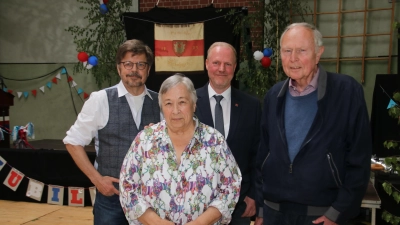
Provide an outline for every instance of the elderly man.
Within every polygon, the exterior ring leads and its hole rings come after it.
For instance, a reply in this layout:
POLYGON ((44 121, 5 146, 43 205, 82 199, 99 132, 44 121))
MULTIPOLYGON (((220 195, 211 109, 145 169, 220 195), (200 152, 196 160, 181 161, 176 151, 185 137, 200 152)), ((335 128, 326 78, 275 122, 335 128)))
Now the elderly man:
POLYGON ((94 209, 94 225, 128 224, 119 201, 118 179, 122 163, 132 141, 135 137, 147 124, 159 122, 161 114, 158 104, 158 94, 147 89, 145 85, 153 60, 153 54, 150 48, 141 41, 137 40, 128 40, 119 47, 116 57, 116 65, 121 81, 115 86, 92 93, 89 99, 84 105, 75 123, 70 129, 64 139, 67 149, 78 166, 97 188, 94 209), (88 145, 94 136, 98 145, 96 161, 97 169, 91 164, 82 146, 88 145))
POLYGON ((255 158, 259 142, 260 129, 261 105, 258 99, 236 89, 231 87, 231 82, 233 78, 236 66, 236 49, 231 45, 224 42, 216 42, 209 47, 205 64, 208 72, 209 82, 204 87, 197 89, 197 97, 198 95, 196 114, 200 121, 219 130, 225 137, 230 148, 238 164, 243 176, 240 197, 232 217, 231 225, 249 225, 251 222, 250 218, 255 214, 255 158))
POLYGON ((312 25, 305 23, 296 23, 288 26, 281 36, 280 52, 284 71, 289 78, 273 86, 265 96, 261 124, 261 136, 260 145, 257 157, 258 181, 257 194, 257 215, 256 224, 272 225, 277 224, 322 224, 326 225, 337 224, 343 224, 358 213, 370 176, 370 159, 372 147, 368 115, 362 87, 358 82, 349 76, 325 71, 318 63, 324 50, 321 33, 312 25))

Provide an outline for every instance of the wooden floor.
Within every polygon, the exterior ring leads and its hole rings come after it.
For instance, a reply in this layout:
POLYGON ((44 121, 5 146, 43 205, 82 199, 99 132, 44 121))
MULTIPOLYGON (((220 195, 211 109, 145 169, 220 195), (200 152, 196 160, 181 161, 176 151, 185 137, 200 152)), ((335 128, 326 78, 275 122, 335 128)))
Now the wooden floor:
POLYGON ((55 225, 53 224, 62 225, 92 225, 93 221, 92 206, 81 207, 63 206, 42 203, 21 202, 15 201, 10 201, 0 200, 0 224, 15 225, 55 225))

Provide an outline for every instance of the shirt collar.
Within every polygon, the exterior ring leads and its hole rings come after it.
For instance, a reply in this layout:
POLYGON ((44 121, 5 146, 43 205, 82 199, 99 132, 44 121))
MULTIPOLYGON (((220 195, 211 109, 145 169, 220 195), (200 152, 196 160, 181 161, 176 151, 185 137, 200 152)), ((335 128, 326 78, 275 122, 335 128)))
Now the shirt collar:
POLYGON ((217 94, 211 86, 212 85, 208 84, 208 89, 209 99, 213 98, 214 95, 222 95, 226 100, 230 101, 231 97, 231 86, 226 90, 222 93, 221 94, 217 94))
MULTIPOLYGON (((118 96, 119 97, 121 97, 127 95, 125 94, 130 94, 126 89, 122 82, 122 80, 117 84, 118 96)), ((148 91, 147 87, 145 85, 145 91, 144 89, 145 95, 147 95, 149 98, 153 100, 153 99, 149 92, 148 91)))
MULTIPOLYGON (((317 88, 319 73, 319 68, 318 68, 316 73, 315 73, 313 78, 309 84, 307 85, 306 89, 310 88, 311 87, 315 89, 317 88)), ((294 89, 296 90, 295 88, 297 84, 296 85, 296 81, 290 78, 289 81, 289 87, 294 89)))

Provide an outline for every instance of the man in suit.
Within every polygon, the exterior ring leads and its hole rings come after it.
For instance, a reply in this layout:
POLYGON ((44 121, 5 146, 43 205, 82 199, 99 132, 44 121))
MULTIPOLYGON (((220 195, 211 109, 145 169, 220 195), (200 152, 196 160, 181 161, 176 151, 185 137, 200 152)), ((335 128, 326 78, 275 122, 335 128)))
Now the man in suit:
POLYGON ((196 90, 198 98, 197 103, 196 114, 200 121, 219 130, 224 135, 231 150, 239 166, 243 177, 241 185, 241 190, 239 200, 232 215, 231 225, 249 225, 251 222, 251 218, 255 213, 255 166, 255 159, 260 137, 260 127, 261 107, 258 99, 231 87, 231 82, 233 78, 236 66, 236 49, 231 45, 224 42, 216 42, 210 46, 207 52, 207 58, 205 63, 209 78, 208 84, 203 87, 196 90), (223 112, 216 111, 217 100, 220 104, 223 112), (221 127, 218 125, 221 121, 221 127))

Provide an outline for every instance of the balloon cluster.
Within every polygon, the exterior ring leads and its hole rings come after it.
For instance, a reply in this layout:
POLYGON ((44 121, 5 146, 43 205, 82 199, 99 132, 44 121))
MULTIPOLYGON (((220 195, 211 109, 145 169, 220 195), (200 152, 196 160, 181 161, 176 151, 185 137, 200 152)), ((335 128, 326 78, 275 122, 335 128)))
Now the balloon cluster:
POLYGON ((98 60, 96 56, 90 56, 85 52, 79 52, 77 57, 79 61, 83 63, 83 65, 86 69, 90 69, 98 64, 98 60))
POLYGON ((262 66, 266 68, 267 68, 271 65, 271 61, 270 56, 273 54, 273 50, 270 48, 264 48, 263 52, 259 51, 255 51, 253 55, 255 60, 259 60, 260 61, 262 66))
POLYGON ((108 11, 108 9, 106 5, 108 2, 108 0, 100 0, 100 13, 102 14, 106 14, 108 11), (101 3, 102 2, 104 3, 101 3))

